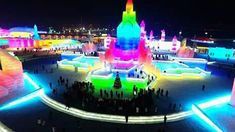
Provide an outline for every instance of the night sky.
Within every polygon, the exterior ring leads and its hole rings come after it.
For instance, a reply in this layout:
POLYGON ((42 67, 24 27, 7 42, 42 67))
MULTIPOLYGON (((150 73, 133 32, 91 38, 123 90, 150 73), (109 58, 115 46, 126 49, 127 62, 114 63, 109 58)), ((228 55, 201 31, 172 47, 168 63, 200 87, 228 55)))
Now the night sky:
MULTIPOLYGON (((0 27, 6 28, 16 26, 30 26, 36 23, 39 27, 54 26, 61 26, 78 25, 82 23, 86 25, 103 26, 116 27, 121 20, 122 11, 125 9, 126 0, 16 0, 1 0, 0 7, 1 10, 0 15, 0 27)), ((134 0, 134 8, 137 12, 137 18, 139 23, 143 18, 146 22, 146 25, 148 30, 152 29, 157 30, 164 28, 169 31, 175 33, 180 30, 191 33, 198 33, 204 31, 215 32, 219 32, 224 35, 227 34, 231 36, 235 30, 235 10, 232 2, 220 0, 155 0, 134 0)))

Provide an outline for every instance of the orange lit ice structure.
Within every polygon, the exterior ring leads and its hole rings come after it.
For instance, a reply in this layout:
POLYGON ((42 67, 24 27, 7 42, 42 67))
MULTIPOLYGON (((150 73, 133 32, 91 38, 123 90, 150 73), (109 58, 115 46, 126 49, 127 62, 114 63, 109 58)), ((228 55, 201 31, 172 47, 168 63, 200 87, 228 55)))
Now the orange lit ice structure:
POLYGON ((88 42, 90 43, 86 43, 86 44, 82 46, 82 51, 88 53, 94 52, 98 49, 97 48, 93 42, 88 42))
POLYGON ((187 58, 193 58, 194 56, 194 50, 188 47, 182 47, 177 51, 177 55, 178 57, 187 58))
POLYGON ((17 89, 23 88, 23 72, 22 63, 13 56, 8 53, 4 50, 0 49, 0 85, 0 97, 2 97, 8 95, 8 93, 17 89))
POLYGON ((177 51, 177 55, 178 57, 187 58, 193 58, 194 56, 194 50, 192 48, 186 47, 186 45, 187 39, 184 39, 181 44, 181 48, 177 51))

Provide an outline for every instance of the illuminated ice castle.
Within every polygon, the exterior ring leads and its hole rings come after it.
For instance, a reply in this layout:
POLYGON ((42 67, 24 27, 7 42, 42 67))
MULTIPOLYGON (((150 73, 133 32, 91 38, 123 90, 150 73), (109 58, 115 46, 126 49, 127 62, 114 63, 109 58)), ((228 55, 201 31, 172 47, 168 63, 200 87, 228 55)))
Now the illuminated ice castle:
POLYGON ((145 24, 143 20, 140 27, 138 23, 137 24, 136 17, 136 13, 133 9, 133 4, 132 0, 128 0, 126 7, 126 11, 124 11, 122 16, 122 20, 117 29, 117 39, 113 39, 111 40, 107 50, 106 50, 105 54, 100 54, 99 56, 101 61, 105 65, 101 69, 97 69, 91 72, 90 77, 91 82, 93 83, 96 88, 109 88, 117 84, 117 76, 122 85, 118 85, 118 88, 132 89, 134 85, 140 88, 146 88, 149 80, 147 73, 143 70, 144 64, 151 64, 152 55, 150 49, 146 48, 146 39, 145 24), (106 83, 100 83, 104 81, 106 83))
POLYGON ((145 48, 145 38, 141 36, 145 34, 146 33, 141 33, 146 31, 143 31, 140 29, 145 29, 145 25, 143 21, 140 27, 136 20, 136 13, 133 9, 133 4, 132 0, 128 0, 127 4, 126 5, 126 11, 124 11, 122 16, 122 20, 118 27, 117 28, 117 41, 112 41, 109 48, 106 52, 105 57, 105 59, 109 61, 112 60, 127 61, 131 60, 138 61, 142 63, 144 59, 146 62, 151 59, 149 50, 145 48))

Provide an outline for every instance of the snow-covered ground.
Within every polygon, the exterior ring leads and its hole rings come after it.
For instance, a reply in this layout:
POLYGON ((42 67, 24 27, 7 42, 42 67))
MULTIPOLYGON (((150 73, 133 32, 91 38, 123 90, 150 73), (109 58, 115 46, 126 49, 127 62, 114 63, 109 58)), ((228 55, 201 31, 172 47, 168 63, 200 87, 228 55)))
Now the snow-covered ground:
MULTIPOLYGON (((68 130, 94 131, 94 129, 98 131, 104 131, 108 129, 111 131, 117 131, 118 128, 120 132, 121 131, 157 131, 160 127, 164 127, 166 131, 211 131, 206 126, 199 122, 199 120, 194 116, 181 121, 170 123, 166 125, 161 124, 147 125, 121 125, 88 121, 81 120, 59 112, 55 111, 42 103, 41 103, 39 99, 34 99, 37 100, 25 105, 23 105, 17 108, 4 111, 0 111, 0 120, 6 125, 14 130, 23 131, 29 131, 33 130, 47 131, 51 130, 51 126, 55 126, 60 129, 64 128, 68 130), (36 122, 39 117, 47 121, 45 127, 38 126, 36 122), (49 111, 53 111, 55 117, 53 121, 48 121, 47 117, 49 111), (78 128, 77 124, 78 120, 82 125, 82 129, 78 128)), ((201 103, 211 99, 229 94, 231 92, 232 84, 233 79, 223 76, 211 75, 211 77, 202 79, 196 78, 190 78, 162 77, 156 81, 158 84, 156 88, 160 88, 169 91, 169 97, 160 97, 160 99, 156 98, 155 103, 157 103, 159 108, 163 110, 167 109, 170 103, 182 104, 183 110, 187 110, 191 109, 191 105, 201 103), (202 87, 203 83, 205 86, 205 91, 202 91, 202 87)), ((62 94, 64 90, 64 86, 59 86, 57 81, 61 75, 64 79, 68 78, 70 84, 74 81, 85 81, 87 73, 85 72, 76 72, 73 70, 57 68, 56 64, 45 64, 45 67, 46 70, 42 70, 41 65, 44 65, 44 62, 37 62, 37 65, 32 63, 30 66, 26 66, 26 70, 33 79, 36 82, 44 88, 48 90, 49 95, 51 91, 49 87, 49 83, 52 82, 52 87, 58 89, 58 93, 62 94), (39 69, 39 74, 34 74, 32 70, 36 68, 39 69), (52 67, 53 73, 49 72, 52 67)), ((205 111, 212 120, 217 124, 224 130, 234 130, 234 126, 230 123, 234 123, 234 116, 235 109, 228 106, 217 106, 222 108, 215 111, 213 109, 209 109, 205 111)))
POLYGON ((204 113, 206 113, 208 117, 209 117, 211 121, 215 123, 219 128, 226 132, 231 132, 235 130, 235 107, 234 107, 229 104, 224 104, 220 105, 204 110, 204 113))
MULTIPOLYGON (((160 97, 160 99, 156 98, 155 102, 157 105, 160 111, 164 111, 168 109, 169 103, 176 103, 177 105, 181 104, 184 110, 191 110, 192 104, 196 104, 204 102, 212 99, 218 97, 230 94, 232 86, 233 79, 225 76, 210 75, 212 76, 204 78, 184 77, 162 77, 157 80, 157 87, 155 87, 156 91, 159 88, 164 89, 164 91, 169 90, 169 97, 160 97), (205 91, 202 90, 202 85, 205 85, 205 91)), ((30 75, 38 84, 47 89, 51 92, 49 88, 49 83, 51 82, 53 88, 57 88, 59 94, 62 94, 66 87, 58 85, 58 80, 61 75, 64 79, 68 78, 70 86, 73 81, 85 81, 88 73, 84 71, 80 72, 75 72, 74 69, 65 69, 61 68, 57 69, 56 65, 47 64, 49 65, 45 65, 45 69, 48 69, 49 72, 52 67, 53 69, 53 73, 49 73, 44 70, 44 71, 39 67, 39 74, 34 74, 31 67, 28 70, 30 75)), ((125 91, 124 94, 125 96, 125 91)))

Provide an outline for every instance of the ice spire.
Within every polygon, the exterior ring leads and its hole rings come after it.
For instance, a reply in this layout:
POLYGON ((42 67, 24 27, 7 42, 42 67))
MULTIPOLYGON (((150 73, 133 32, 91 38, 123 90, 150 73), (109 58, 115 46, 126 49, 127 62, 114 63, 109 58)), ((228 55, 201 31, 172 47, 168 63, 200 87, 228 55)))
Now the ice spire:
POLYGON ((126 6, 126 11, 128 12, 132 12, 133 10, 133 1, 132 0, 128 0, 126 6))

